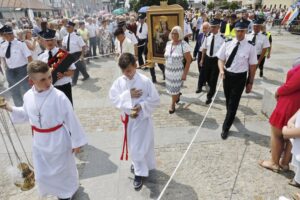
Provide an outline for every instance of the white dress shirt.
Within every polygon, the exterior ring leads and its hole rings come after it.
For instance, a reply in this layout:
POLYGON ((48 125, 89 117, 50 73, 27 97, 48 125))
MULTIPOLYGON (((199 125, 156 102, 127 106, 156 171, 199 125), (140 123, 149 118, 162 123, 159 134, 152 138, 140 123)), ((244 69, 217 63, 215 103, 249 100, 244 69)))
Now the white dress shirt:
MULTIPOLYGON (((260 32, 256 35, 256 40, 255 45, 257 53, 257 55, 260 55, 261 54, 263 49, 265 48, 269 48, 270 47, 269 38, 268 40, 267 35, 265 35, 260 32)), ((247 38, 248 40, 252 41, 253 38, 255 33, 253 32, 249 34, 248 33, 247 38)))
POLYGON ((115 41, 115 43, 116 53, 118 53, 120 56, 123 53, 130 53, 134 55, 134 45, 126 36, 124 40, 122 44, 122 46, 117 38, 115 41))
MULTIPOLYGON (((81 52, 83 47, 85 46, 85 43, 80 35, 78 35, 74 32, 71 32, 73 33, 70 33, 70 40, 69 53, 81 52)), ((67 48, 68 38, 69 38, 69 34, 63 38, 62 45, 63 46, 66 48, 67 48)))
POLYGON ((130 32, 132 31, 126 30, 125 33, 126 38, 128 38, 133 44, 134 45, 138 44, 138 41, 135 35, 133 34, 135 33, 130 32))
POLYGON ((225 41, 224 35, 223 37, 220 33, 218 33, 215 35, 211 33, 210 33, 208 37, 205 37, 205 39, 201 47, 202 49, 206 49, 207 51, 206 50, 206 54, 208 57, 215 57, 218 55, 216 55, 218 51, 221 47, 225 41), (211 44, 213 37, 214 36, 215 36, 214 41, 213 55, 211 56, 210 55, 211 44))
MULTIPOLYGON (((256 65, 257 63, 257 56, 256 49, 254 45, 249 43, 249 42, 245 37, 240 43, 237 53, 235 56, 231 65, 229 68, 225 69, 226 70, 233 73, 240 73, 247 72, 249 68, 250 65, 256 65)), ((226 62, 228 59, 231 53, 235 47, 238 41, 236 38, 233 39, 225 42, 221 47, 217 53, 217 57, 221 60, 226 62)))
MULTIPOLYGON (((59 79, 55 82, 54 86, 59 86, 64 85, 70 83, 71 83, 72 79, 70 76, 64 76, 63 78, 59 79)), ((49 51, 50 50, 45 50, 44 53, 43 53, 38 56, 38 60, 42 61, 46 63, 48 63, 49 51)), ((55 56, 55 55, 59 50, 60 49, 56 47, 51 50, 53 56, 55 56)), ((74 64, 74 63, 67 69, 71 70, 75 70, 76 68, 74 64)))
POLYGON ((138 38, 139 39, 147 39, 148 33, 148 27, 146 23, 138 23, 137 28, 136 35, 138 38), (142 30, 140 34, 140 29, 142 25, 142 30))
POLYGON ((28 64, 28 57, 32 56, 30 51, 25 43, 20 41, 16 39, 14 39, 11 43, 10 54, 10 58, 7 59, 5 56, 7 48, 8 48, 9 42, 5 41, 5 42, 1 44, 0 53, 0 57, 3 57, 5 60, 7 64, 8 68, 12 69, 24 66, 24 65, 28 64))

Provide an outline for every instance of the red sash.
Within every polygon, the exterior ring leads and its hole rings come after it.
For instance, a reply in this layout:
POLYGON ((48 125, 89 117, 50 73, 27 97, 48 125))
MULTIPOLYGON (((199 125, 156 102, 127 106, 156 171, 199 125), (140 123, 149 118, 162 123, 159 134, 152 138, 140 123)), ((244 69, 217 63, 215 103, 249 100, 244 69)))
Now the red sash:
POLYGON ((127 131, 129 119, 129 117, 126 113, 125 115, 125 120, 122 115, 121 117, 121 120, 124 125, 124 138, 122 152, 120 160, 123 160, 124 152, 126 147, 126 160, 128 160, 128 151, 127 136, 127 131))
POLYGON ((35 131, 41 133, 50 133, 55 131, 59 129, 63 126, 63 124, 59 124, 61 125, 58 125, 54 127, 46 129, 41 129, 34 126, 30 126, 32 127, 32 131, 35 131))

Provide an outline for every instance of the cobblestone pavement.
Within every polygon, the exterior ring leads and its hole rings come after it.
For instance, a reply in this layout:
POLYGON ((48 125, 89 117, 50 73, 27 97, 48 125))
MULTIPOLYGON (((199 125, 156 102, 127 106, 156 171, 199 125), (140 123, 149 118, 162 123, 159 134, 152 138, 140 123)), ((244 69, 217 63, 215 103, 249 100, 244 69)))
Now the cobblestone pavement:
MULTIPOLYGON (((172 173, 201 122, 208 107, 205 105, 206 93, 194 94, 198 74, 195 61, 192 65, 188 78, 184 84, 182 100, 174 115, 169 115, 168 110, 171 99, 165 91, 161 72, 157 69, 157 88, 161 96, 161 104, 154 114, 157 164, 157 170, 151 172, 141 191, 135 192, 132 187, 133 176, 129 172, 130 162, 120 162, 119 158, 121 150, 122 132, 122 125, 119 118, 119 111, 113 108, 108 100, 108 91, 114 79, 119 76, 120 72, 112 58, 103 58, 94 60, 87 66, 92 79, 85 82, 79 81, 77 86, 73 87, 74 107, 89 137, 89 145, 85 147, 83 152, 77 156, 81 187, 75 196, 75 200, 111 200, 156 199, 172 173)), ((253 93, 243 95, 231 135, 225 142, 220 139, 221 126, 225 116, 224 97, 222 87, 219 92, 215 102, 195 142, 167 190, 163 198, 168 200, 225 199, 239 199, 271 200, 276 199, 281 195, 289 196, 298 190, 286 184, 294 173, 276 174, 261 168, 257 165, 257 161, 268 158, 270 154, 269 150, 270 132, 266 117, 261 112, 263 90, 270 85, 280 85, 285 79, 286 72, 290 67, 293 61, 299 54, 300 47, 297 42, 300 37, 286 33, 273 37, 273 51, 272 58, 266 61, 265 78, 256 78, 253 93)), ((21 192, 13 186, 6 172, 9 163, 5 148, 0 148, 0 199, 25 200, 31 200, 38 199, 36 188, 27 192, 21 192)), ((18 129, 27 151, 31 153, 30 132, 28 125, 17 125, 18 129)), ((144 73, 150 77, 149 71, 140 71, 144 73)), ((2 140, 0 146, 3 147, 2 140)))

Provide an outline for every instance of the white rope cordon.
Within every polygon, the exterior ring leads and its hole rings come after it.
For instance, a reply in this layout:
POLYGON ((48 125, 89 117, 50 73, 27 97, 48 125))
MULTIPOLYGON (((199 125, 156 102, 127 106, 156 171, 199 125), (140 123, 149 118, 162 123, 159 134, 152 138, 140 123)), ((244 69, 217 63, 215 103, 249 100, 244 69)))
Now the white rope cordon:
POLYGON ((175 169, 170 177, 168 181, 161 192, 157 200, 160 200, 164 194, 169 185, 177 171, 181 165, 186 156, 195 140, 199 133, 199 132, 203 125, 211 108, 214 103, 216 97, 222 83, 222 80, 220 80, 220 81, 215 94, 209 107, 201 123, 193 137, 188 146, 186 150, 180 160, 175 169))
MULTIPOLYGON (((7 92, 11 90, 22 82, 29 77, 28 76, 27 74, 25 77, 16 83, 12 86, 6 89, 0 93, 0 95, 2 95, 7 92)), ((115 54, 116 53, 108 53, 110 54, 105 54, 97 56, 85 57, 84 60, 86 60, 90 58, 101 57, 102 57, 115 54)), ((78 61, 74 62, 74 64, 78 62, 80 60, 76 60, 78 61)))
POLYGON ((0 95, 1 95, 9 91, 15 87, 29 77, 28 76, 27 74, 25 77, 16 83, 12 86, 1 92, 0 95))

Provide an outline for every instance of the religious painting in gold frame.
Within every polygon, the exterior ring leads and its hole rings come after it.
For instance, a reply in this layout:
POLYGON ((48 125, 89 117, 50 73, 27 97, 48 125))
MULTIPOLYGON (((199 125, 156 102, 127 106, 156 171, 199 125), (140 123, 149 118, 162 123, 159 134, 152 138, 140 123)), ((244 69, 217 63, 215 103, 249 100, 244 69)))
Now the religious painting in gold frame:
POLYGON ((147 62, 151 67, 155 63, 165 64, 164 54, 166 45, 169 39, 169 34, 174 26, 181 26, 183 31, 184 15, 184 10, 181 6, 176 4, 174 5, 166 5, 164 4, 160 6, 151 6, 147 12, 148 37, 148 49, 147 62))

